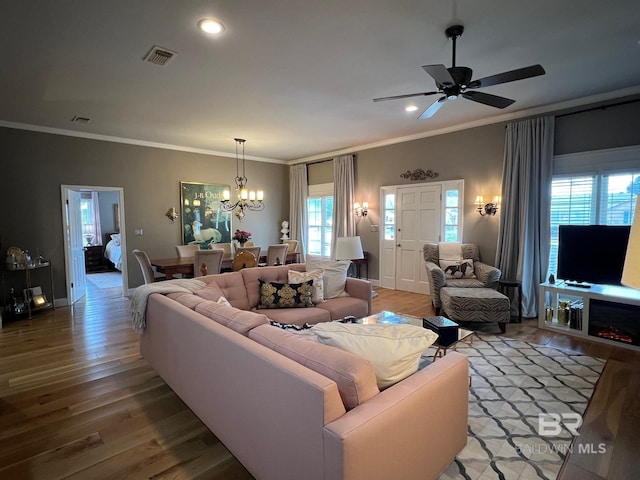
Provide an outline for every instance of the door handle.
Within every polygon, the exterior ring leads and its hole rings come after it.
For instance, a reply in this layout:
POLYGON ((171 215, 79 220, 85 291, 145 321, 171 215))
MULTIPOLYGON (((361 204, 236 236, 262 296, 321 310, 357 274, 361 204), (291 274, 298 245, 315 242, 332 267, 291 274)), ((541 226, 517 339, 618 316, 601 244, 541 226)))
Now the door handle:
POLYGON ((400 247, 401 247, 401 244, 398 244, 395 246, 400 247))

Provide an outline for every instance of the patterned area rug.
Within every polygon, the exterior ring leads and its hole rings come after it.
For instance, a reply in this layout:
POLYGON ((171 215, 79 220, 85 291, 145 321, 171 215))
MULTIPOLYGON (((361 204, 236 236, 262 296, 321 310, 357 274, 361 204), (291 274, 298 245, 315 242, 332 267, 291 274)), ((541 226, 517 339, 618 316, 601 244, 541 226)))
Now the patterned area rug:
MULTIPOLYGON (((439 479, 506 479, 510 480, 555 479, 570 448, 572 437, 571 429, 580 421, 605 362, 596 358, 532 344, 500 336, 478 333, 471 346, 459 344, 457 350, 469 356, 471 381, 469 411, 468 444, 439 479), (543 416, 543 424, 539 426, 539 414, 551 414, 556 416, 543 416)), ((426 352, 434 354, 432 348, 426 352)))
POLYGON ((120 287, 122 287, 122 274, 119 272, 106 272, 102 273, 95 273, 86 275, 86 279, 94 286, 101 289, 120 287))

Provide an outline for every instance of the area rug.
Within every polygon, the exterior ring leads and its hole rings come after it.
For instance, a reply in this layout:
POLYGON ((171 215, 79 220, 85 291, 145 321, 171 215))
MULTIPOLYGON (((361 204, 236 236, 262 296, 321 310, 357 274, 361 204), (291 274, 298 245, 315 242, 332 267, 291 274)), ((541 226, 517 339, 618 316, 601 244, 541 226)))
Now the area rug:
POLYGON ((122 287, 122 274, 119 272, 105 272, 103 273, 98 273, 90 274, 86 275, 86 279, 94 286, 101 289, 120 287, 122 287))
MULTIPOLYGON (((571 447, 572 435, 571 431, 583 414, 605 363, 600 359, 494 335, 478 333, 471 345, 459 344, 457 350, 469 356, 471 383, 469 403, 468 443, 440 477, 441 480, 456 479, 505 479, 512 480, 555 479, 571 447), (542 428, 539 422, 539 414, 550 414, 555 416, 543 415, 542 428)), ((432 348, 425 353, 434 354, 432 348)))

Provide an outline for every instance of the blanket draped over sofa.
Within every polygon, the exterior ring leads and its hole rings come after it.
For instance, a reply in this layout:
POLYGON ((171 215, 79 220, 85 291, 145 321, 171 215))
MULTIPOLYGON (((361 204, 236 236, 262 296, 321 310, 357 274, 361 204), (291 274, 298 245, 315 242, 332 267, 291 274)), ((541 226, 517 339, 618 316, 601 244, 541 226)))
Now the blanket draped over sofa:
POLYGON ((148 292, 144 328, 139 336, 142 355, 175 392, 257 479, 363 480, 396 478, 421 480, 435 478, 467 443, 468 363, 465 356, 454 352, 380 392, 371 361, 337 348, 307 340, 296 334, 269 324, 270 319, 285 323, 326 322, 350 315, 361 317, 371 313, 371 284, 366 281, 348 277, 345 286, 347 296, 331 299, 306 308, 259 309, 259 281, 286 282, 288 268, 304 272, 305 264, 243 269, 239 272, 201 277, 202 289, 192 282, 178 285, 179 290, 170 293, 148 292), (217 301, 223 296, 231 305, 217 301))

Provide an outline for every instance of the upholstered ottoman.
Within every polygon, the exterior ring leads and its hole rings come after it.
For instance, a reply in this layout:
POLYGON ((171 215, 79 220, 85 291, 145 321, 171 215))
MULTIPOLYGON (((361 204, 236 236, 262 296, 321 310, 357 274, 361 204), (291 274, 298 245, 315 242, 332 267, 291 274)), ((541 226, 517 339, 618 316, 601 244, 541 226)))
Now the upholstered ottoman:
POLYGON ((497 322, 500 328, 501 332, 505 333, 506 325, 510 319, 510 302, 508 297, 493 289, 487 288, 467 288, 443 287, 440 292, 442 307, 447 317, 454 321, 483 322, 497 322))

